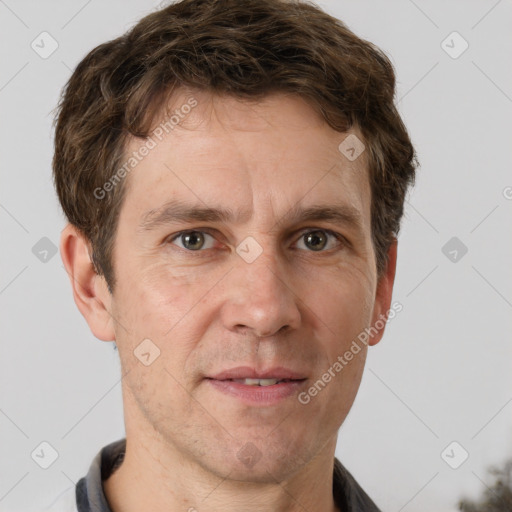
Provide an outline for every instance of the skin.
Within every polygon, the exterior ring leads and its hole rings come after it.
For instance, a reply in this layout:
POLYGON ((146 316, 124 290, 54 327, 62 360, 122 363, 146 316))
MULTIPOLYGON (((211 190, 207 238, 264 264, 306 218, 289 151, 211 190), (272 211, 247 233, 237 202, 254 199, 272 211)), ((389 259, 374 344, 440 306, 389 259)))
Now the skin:
MULTIPOLYGON (((277 366, 291 367, 307 376, 306 389, 321 377, 364 329, 374 324, 390 307, 396 260, 396 242, 390 247, 388 269, 378 279, 371 236, 370 191, 365 153, 351 163, 337 148, 348 134, 334 131, 298 96, 275 93, 254 104, 194 91, 198 106, 129 173, 127 195, 121 210, 113 257, 117 283, 111 296, 104 279, 93 271, 90 246, 70 224, 63 231, 60 251, 72 285, 76 303, 96 338, 117 343, 124 377, 122 381, 127 447, 123 464, 103 485, 113 512, 158 511, 262 511, 336 511, 332 493, 333 461, 338 431, 353 404, 362 376, 367 350, 366 346, 305 406, 293 395, 275 405, 254 407, 217 391, 203 377, 240 365, 259 369, 277 366), (146 232, 139 228, 143 215, 174 198, 201 206, 219 206, 243 210, 247 215, 238 222, 172 222, 146 232), (302 222, 284 218, 293 206, 304 208, 324 204, 344 205, 358 213, 359 225, 322 220, 302 222), (193 252, 172 236, 184 230, 205 231, 204 248, 193 252), (250 235, 264 250, 256 260, 249 264, 235 252, 238 245, 250 235), (137 346, 148 338, 160 349, 160 356, 147 367, 133 354, 137 346), (252 468, 243 463, 236 453, 251 442, 262 456, 252 468), (319 252, 302 236, 320 229, 327 243, 319 252), (321 230, 329 230, 343 237, 341 241, 321 230)), ((181 90, 173 99, 173 108, 183 105, 192 93, 181 90)), ((127 151, 137 150, 144 141, 133 139, 127 151)), ((383 335, 383 328, 368 344, 375 345, 383 335)))

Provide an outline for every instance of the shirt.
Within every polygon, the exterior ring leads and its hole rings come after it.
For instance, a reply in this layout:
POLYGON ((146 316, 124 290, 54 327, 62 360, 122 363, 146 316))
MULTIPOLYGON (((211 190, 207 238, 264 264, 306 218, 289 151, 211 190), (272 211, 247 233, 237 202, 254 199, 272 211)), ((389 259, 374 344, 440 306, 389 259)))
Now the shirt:
MULTIPOLYGON (((126 437, 102 448, 94 459, 86 476, 80 479, 75 487, 69 488, 56 498, 53 504, 46 508, 44 512, 112 512, 104 494, 102 481, 107 479, 123 462, 126 446, 126 437)), ((344 512, 381 512, 374 503, 359 485, 351 474, 345 468, 336 457, 334 461, 333 484, 333 497, 338 508, 344 512)))

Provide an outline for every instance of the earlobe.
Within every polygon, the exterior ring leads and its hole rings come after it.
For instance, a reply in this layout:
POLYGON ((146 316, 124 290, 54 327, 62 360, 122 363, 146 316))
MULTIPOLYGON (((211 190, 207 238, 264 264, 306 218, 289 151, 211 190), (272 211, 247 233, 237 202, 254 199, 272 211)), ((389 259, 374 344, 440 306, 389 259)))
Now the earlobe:
POLYGON ((394 282, 395 278, 397 257, 397 241, 395 237, 388 250, 388 260, 386 268, 380 278, 377 285, 375 303, 372 318, 372 332, 376 332, 370 339, 368 344, 371 346, 375 345, 382 339, 384 332, 387 319, 390 309, 394 282))
POLYGON ((113 322, 110 312, 112 296, 109 291, 104 278, 97 274, 90 256, 90 244, 80 232, 72 225, 68 224, 62 231, 60 245, 61 257, 72 287, 75 303, 87 322, 94 336, 103 341, 115 341, 115 334, 113 322))

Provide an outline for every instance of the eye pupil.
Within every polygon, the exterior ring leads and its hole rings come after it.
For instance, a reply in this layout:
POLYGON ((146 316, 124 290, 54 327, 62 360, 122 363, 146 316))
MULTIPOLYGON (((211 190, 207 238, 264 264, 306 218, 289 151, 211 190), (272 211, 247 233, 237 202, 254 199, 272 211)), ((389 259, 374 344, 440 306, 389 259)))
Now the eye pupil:
POLYGON ((310 245, 313 251, 317 251, 322 249, 326 246, 327 240, 325 234, 321 231, 314 231, 304 235, 304 239, 306 244, 310 245), (320 242, 320 245, 317 244, 320 242))
POLYGON ((200 249, 204 243, 204 236, 199 232, 196 231, 192 232, 186 233, 181 236, 183 245, 185 248, 193 250, 200 249))

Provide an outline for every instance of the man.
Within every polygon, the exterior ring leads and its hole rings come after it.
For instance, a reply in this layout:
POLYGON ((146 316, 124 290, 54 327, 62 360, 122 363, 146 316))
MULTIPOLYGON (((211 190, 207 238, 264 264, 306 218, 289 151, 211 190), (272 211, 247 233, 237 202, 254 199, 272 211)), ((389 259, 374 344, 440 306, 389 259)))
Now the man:
POLYGON ((345 25, 310 4, 275 0, 182 0, 144 18, 128 33, 93 50, 76 68, 61 98, 56 126, 54 176, 59 199, 69 222, 62 234, 60 250, 73 290, 75 302, 97 339, 116 342, 121 361, 126 437, 101 449, 86 476, 51 509, 86 512, 183 511, 280 511, 343 512, 379 510, 334 455, 338 431, 353 404, 362 376, 367 348, 381 340, 390 311, 397 252, 396 240, 406 191, 414 178, 417 157, 393 102, 396 78, 388 58, 373 45, 356 37, 345 25))

